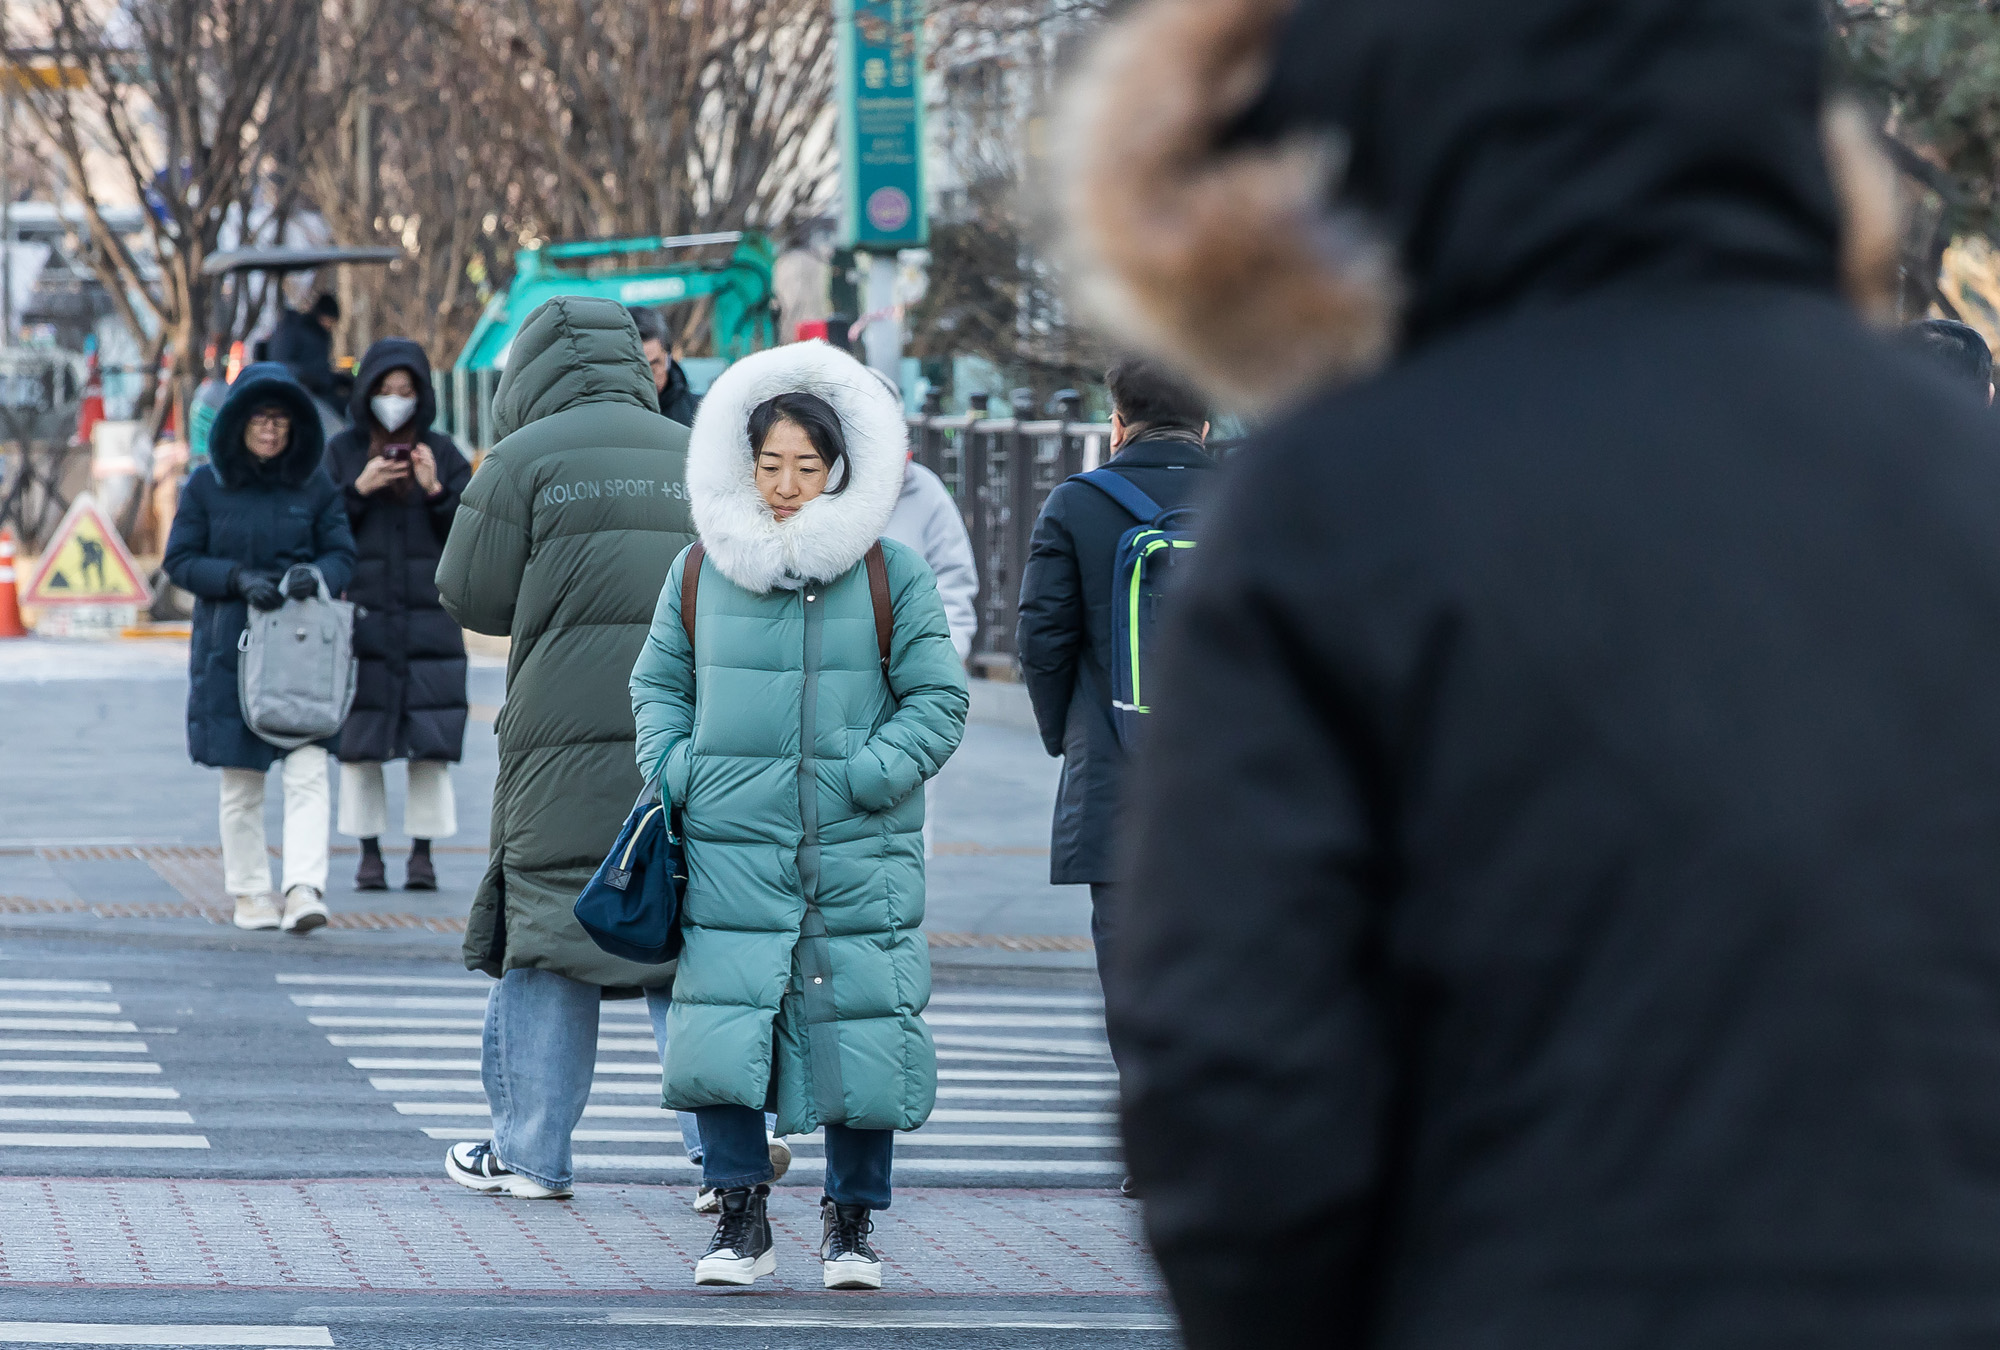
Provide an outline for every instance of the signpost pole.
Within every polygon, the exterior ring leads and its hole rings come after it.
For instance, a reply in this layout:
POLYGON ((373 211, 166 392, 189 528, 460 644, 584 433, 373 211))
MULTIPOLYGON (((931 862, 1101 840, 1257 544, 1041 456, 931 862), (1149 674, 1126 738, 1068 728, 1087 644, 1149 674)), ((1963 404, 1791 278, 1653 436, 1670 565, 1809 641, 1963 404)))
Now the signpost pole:
POLYGON ((900 382, 902 321, 897 291, 899 250, 923 248, 928 241, 924 170, 922 0, 836 0, 839 35, 839 79, 843 181, 842 243, 870 256, 864 308, 871 319, 863 333, 867 363, 900 382))

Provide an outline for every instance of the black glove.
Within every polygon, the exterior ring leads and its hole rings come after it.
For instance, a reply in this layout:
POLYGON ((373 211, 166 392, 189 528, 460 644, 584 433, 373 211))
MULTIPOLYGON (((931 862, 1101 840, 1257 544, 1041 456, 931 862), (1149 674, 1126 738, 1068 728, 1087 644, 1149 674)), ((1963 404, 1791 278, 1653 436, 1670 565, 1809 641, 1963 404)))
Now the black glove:
POLYGON ((285 575, 282 586, 285 596, 293 600, 301 600, 318 596, 320 585, 318 576, 306 565, 295 565, 285 575))
POLYGON ((252 607, 262 611, 276 610, 284 603, 277 579, 269 574, 239 569, 232 576, 232 589, 252 607))

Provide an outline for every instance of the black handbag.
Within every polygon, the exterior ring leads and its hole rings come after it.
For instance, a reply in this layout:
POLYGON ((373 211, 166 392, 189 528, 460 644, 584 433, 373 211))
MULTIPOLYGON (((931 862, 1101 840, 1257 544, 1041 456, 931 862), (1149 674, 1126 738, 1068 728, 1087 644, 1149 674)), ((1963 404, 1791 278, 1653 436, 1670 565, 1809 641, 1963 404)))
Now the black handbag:
POLYGON ((682 945, 680 921, 681 900, 686 884, 686 860, 677 820, 664 798, 663 785, 657 778, 635 805, 614 846, 574 903, 574 916, 596 945, 606 952, 641 964, 657 965, 678 959, 682 945))

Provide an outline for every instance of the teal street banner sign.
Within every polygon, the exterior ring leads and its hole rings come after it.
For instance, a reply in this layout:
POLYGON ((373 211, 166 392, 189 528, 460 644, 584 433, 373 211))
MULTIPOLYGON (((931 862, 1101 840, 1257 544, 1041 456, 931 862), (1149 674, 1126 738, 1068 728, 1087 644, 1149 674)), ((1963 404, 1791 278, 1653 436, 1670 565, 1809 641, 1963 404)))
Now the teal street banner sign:
POLYGON ((836 0, 840 42, 839 69, 844 198, 842 243, 875 252, 924 246, 928 240, 923 171, 922 0, 836 0))

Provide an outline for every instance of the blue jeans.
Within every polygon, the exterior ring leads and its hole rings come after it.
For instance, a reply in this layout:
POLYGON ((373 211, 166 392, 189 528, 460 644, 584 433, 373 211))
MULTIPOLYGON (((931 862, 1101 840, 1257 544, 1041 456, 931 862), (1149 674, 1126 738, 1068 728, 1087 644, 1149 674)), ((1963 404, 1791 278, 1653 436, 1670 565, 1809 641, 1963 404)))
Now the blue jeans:
MULTIPOLYGON (((502 1165, 550 1189, 567 1189, 572 1181, 571 1137, 583 1115, 594 1077, 602 988, 548 971, 519 967, 506 973, 489 998, 484 1025, 481 1073, 492 1116, 492 1141, 502 1165)), ((657 1044, 669 1000, 666 990, 647 993, 657 1044)))
MULTIPOLYGON (((773 1175, 766 1142, 764 1122, 756 1110, 734 1104, 699 1108, 696 1113, 705 1147, 703 1185, 719 1189, 746 1187, 770 1181, 773 1175)), ((878 1210, 890 1208, 893 1130, 857 1129, 830 1123, 824 1129, 826 1144, 825 1193, 838 1203, 878 1210)))
MULTIPOLYGON (((698 1166, 703 1162, 702 1138, 698 1118, 694 1112, 680 1111, 676 1115, 687 1161, 698 1166)), ((648 1007, 656 1042, 660 1046, 663 1062, 667 1043, 666 1020, 672 1001, 668 998, 649 998, 648 1007)), ((775 1132, 775 1114, 765 1116, 766 1128, 775 1132)))

